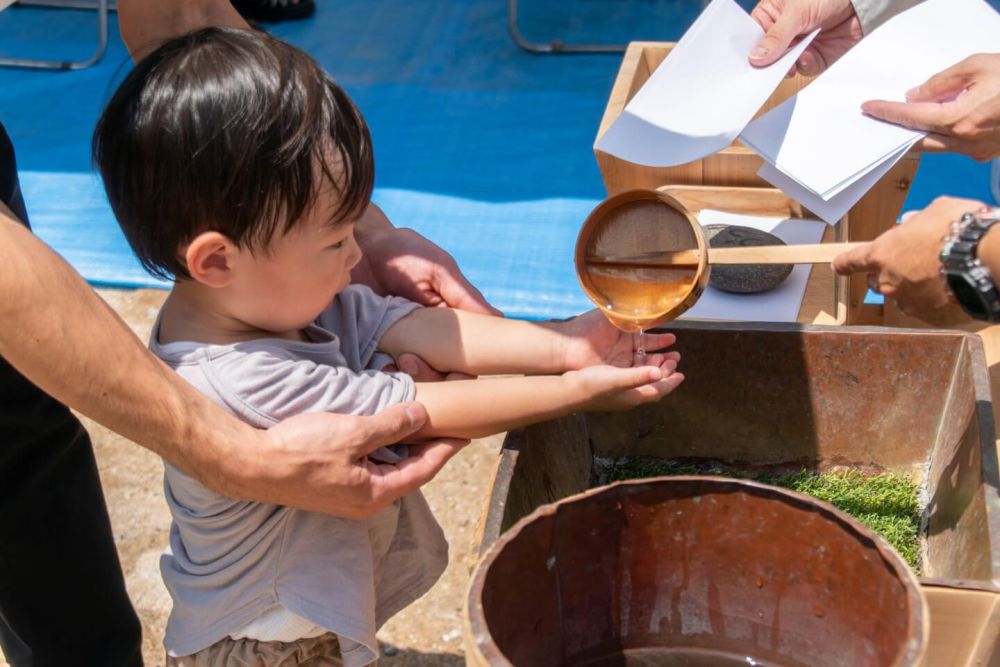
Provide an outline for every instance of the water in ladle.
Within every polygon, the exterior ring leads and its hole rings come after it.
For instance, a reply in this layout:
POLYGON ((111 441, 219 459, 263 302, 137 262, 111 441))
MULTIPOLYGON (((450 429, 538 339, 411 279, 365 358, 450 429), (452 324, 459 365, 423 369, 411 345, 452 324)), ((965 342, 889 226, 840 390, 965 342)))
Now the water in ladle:
POLYGON ((613 324, 624 331, 634 333, 650 328, 671 318, 670 315, 692 290, 697 274, 695 268, 679 267, 668 268, 632 267, 607 265, 589 267, 589 275, 592 286, 603 298, 604 305, 603 309, 613 324))
POLYGON ((598 303, 613 324, 624 331, 634 333, 676 317, 684 310, 678 308, 695 288, 699 266, 655 264, 643 260, 629 262, 629 258, 654 256, 659 252, 695 249, 700 246, 697 231, 678 203, 665 200, 659 196, 633 198, 629 193, 624 193, 625 200, 610 207, 596 209, 582 231, 583 255, 582 276, 589 296, 598 303))

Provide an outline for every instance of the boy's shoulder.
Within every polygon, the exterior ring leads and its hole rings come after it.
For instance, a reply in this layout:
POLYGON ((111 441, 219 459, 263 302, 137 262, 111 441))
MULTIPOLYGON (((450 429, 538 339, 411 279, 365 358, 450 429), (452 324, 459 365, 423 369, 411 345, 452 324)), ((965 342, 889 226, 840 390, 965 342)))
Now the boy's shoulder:
POLYGON ((341 309, 350 309, 354 311, 382 311, 395 308, 406 308, 411 309, 420 307, 420 305, 405 298, 394 296, 377 294, 367 285, 356 283, 352 283, 336 295, 335 299, 328 310, 341 309))
POLYGON ((273 338, 262 338, 234 343, 221 344, 186 341, 163 344, 156 342, 156 330, 154 329, 149 345, 151 352, 177 371, 184 367, 238 367, 244 365, 254 365, 267 368, 294 361, 308 360, 308 356, 303 353, 312 346, 295 341, 273 338))
POLYGON ((379 339, 386 329, 404 316, 422 306, 403 297, 377 295, 369 286, 358 284, 351 284, 337 295, 330 306, 316 320, 316 324, 345 340, 345 348, 357 345, 364 349, 379 339))
POLYGON ((377 352, 377 344, 386 329, 420 305, 401 298, 379 296, 366 286, 352 285, 341 292, 330 306, 306 331, 309 341, 264 338, 222 345, 190 342, 156 344, 157 328, 152 331, 150 349, 196 388, 222 407, 253 425, 267 427, 291 415, 312 410, 352 413, 357 411, 358 392, 380 396, 379 407, 409 399, 412 387, 395 376, 384 374, 359 379, 357 373, 382 368, 390 361, 377 352))
POLYGON ((150 350, 199 391, 229 412, 258 427, 269 427, 285 416, 283 409, 289 393, 318 382, 317 376, 325 369, 335 368, 343 363, 336 338, 316 344, 268 338, 224 345, 192 342, 160 344, 151 341, 150 350))

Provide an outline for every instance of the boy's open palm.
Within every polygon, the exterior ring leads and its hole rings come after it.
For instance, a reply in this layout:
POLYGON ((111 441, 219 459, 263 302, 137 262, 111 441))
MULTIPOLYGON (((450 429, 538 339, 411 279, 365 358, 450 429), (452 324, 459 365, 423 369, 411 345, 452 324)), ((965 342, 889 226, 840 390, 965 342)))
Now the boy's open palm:
MULTIPOLYGON (((569 371, 602 364, 624 368, 653 363, 646 356, 663 350, 676 342, 676 337, 669 333, 656 333, 632 334, 621 331, 612 325, 599 310, 594 309, 557 325, 565 339, 564 364, 569 371), (641 349, 645 355, 636 354, 641 349)), ((676 362, 680 360, 679 352, 668 352, 663 356, 676 362)))
POLYGON ((666 358, 662 355, 652 355, 650 361, 657 364, 631 368, 621 368, 605 365, 593 366, 574 372, 577 376, 585 395, 589 397, 583 406, 584 410, 609 411, 617 411, 626 410, 647 403, 655 402, 670 393, 681 384, 684 378, 682 374, 676 372, 676 361, 666 358))

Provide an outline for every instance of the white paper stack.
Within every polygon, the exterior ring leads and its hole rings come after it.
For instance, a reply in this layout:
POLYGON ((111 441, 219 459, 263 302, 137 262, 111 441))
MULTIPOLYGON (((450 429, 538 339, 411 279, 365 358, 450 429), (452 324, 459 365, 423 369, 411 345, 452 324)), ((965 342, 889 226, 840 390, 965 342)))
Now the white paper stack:
POLYGON ((713 0, 619 116, 595 144, 596 148, 630 162, 656 167, 675 166, 708 156, 730 145, 775 89, 815 34, 805 39, 775 64, 766 68, 755 68, 749 64, 748 54, 765 32, 734 0, 713 0))
POLYGON ((1000 51, 1000 15, 983 0, 926 0, 872 32, 803 91, 748 126, 739 138, 767 161, 758 174, 831 224, 840 218, 925 134, 865 116, 860 109, 863 102, 875 99, 905 101, 905 92, 972 54, 1000 51))

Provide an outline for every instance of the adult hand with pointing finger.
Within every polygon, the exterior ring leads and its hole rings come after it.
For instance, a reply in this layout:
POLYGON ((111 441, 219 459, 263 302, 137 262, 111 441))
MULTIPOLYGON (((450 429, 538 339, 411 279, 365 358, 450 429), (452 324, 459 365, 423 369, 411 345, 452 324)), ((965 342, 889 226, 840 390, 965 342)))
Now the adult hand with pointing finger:
MULTIPOLYGON (((953 223, 965 213, 983 210, 982 202, 941 196, 925 209, 905 217, 903 222, 881 235, 873 241, 839 255, 833 262, 833 269, 841 274, 869 273, 869 287, 889 298, 895 300, 903 312, 934 325, 943 326, 966 322, 970 320, 954 298, 941 269, 940 252, 953 223)), ((980 258, 984 257, 984 249, 980 248, 980 258)))

